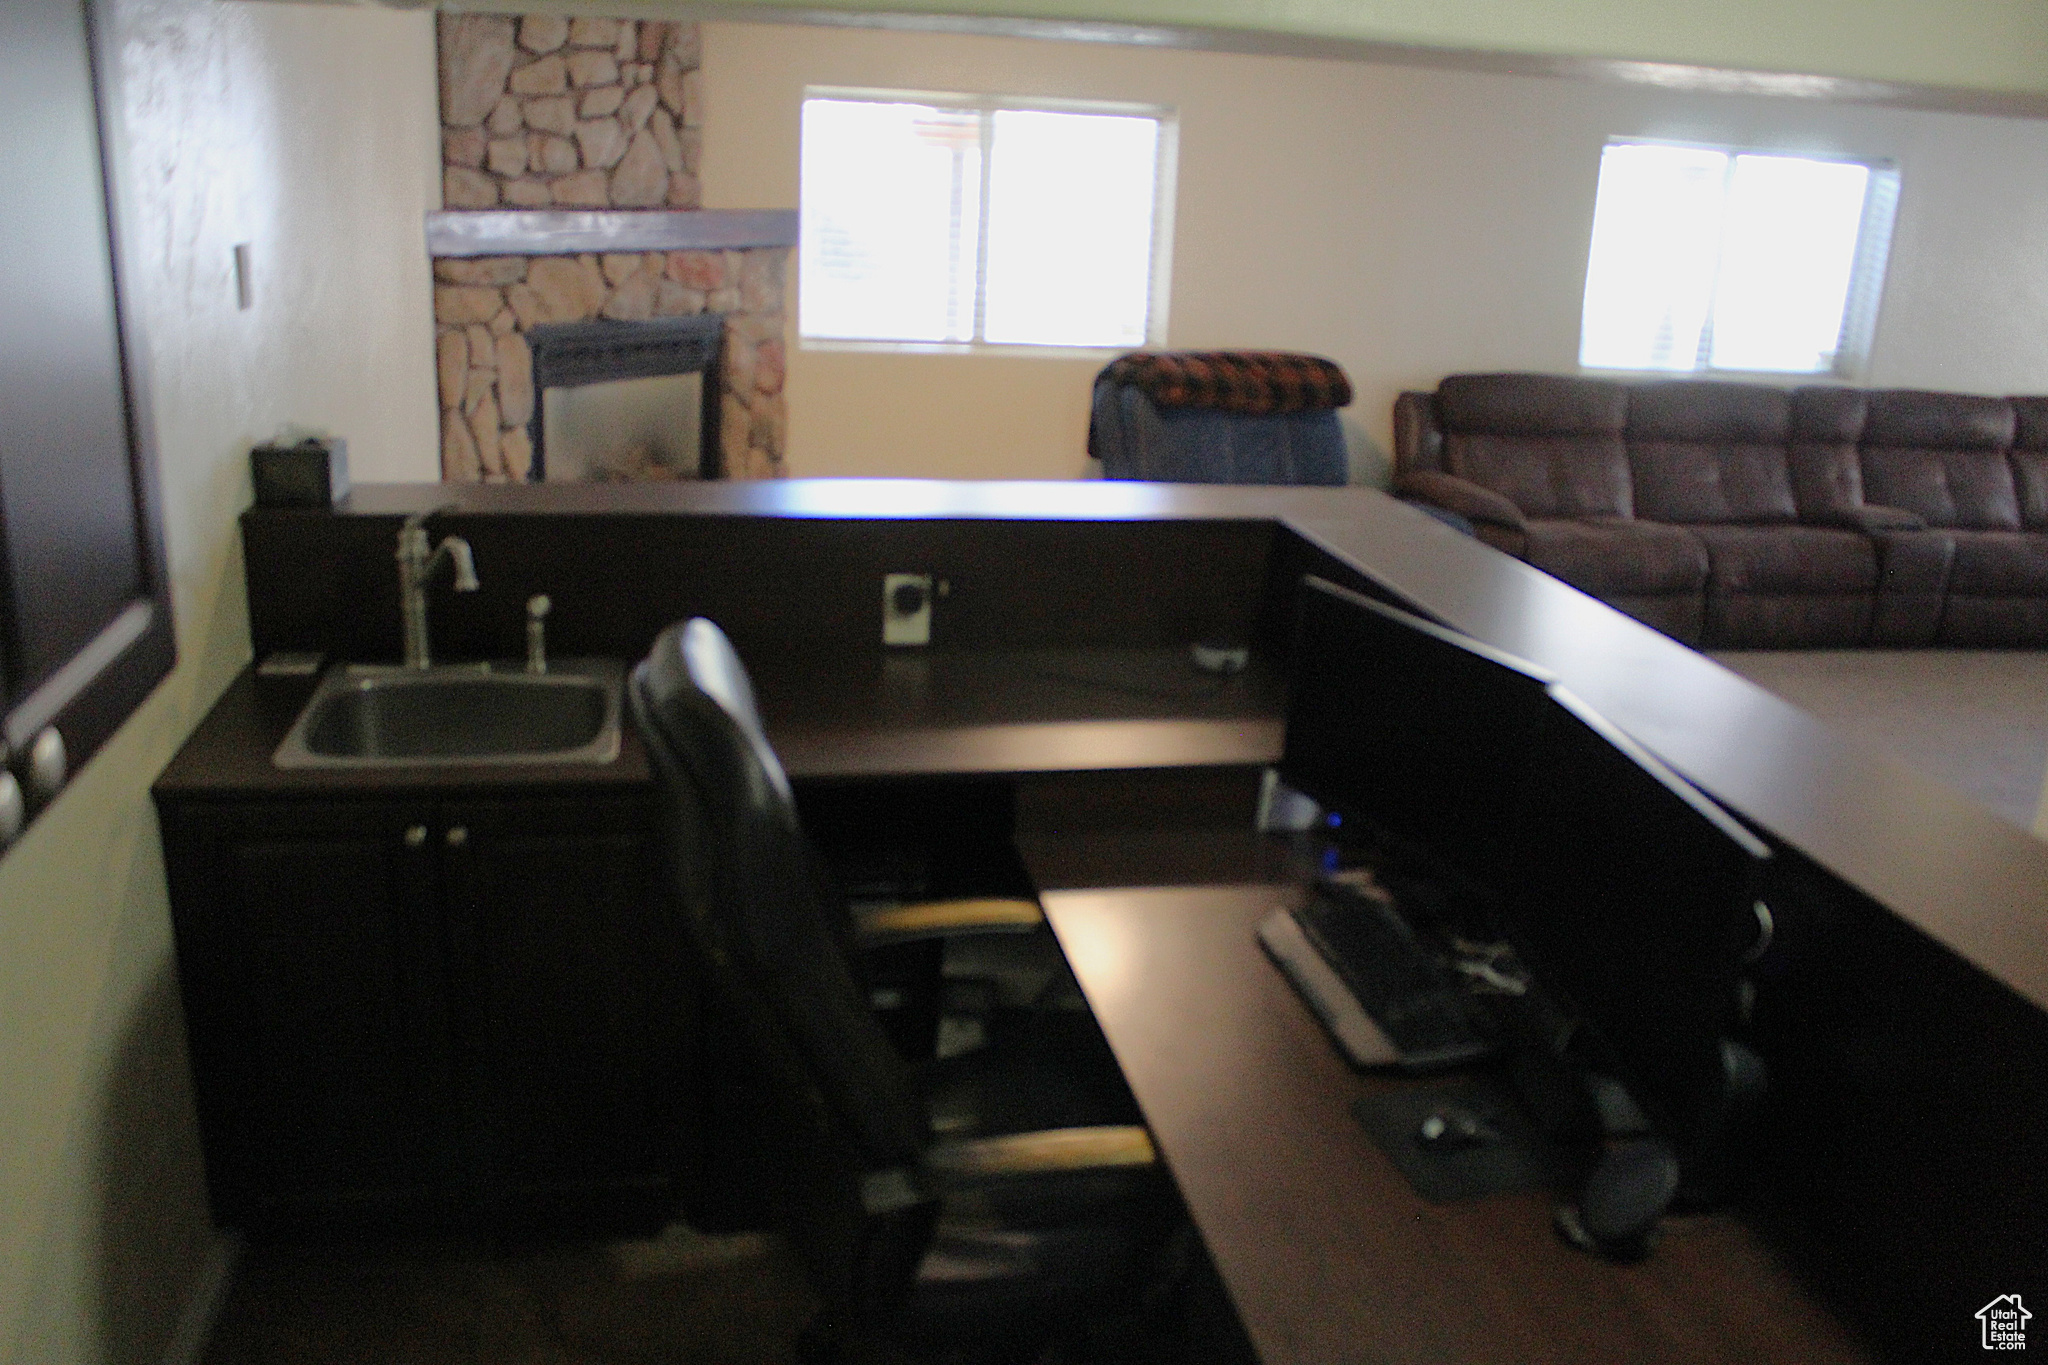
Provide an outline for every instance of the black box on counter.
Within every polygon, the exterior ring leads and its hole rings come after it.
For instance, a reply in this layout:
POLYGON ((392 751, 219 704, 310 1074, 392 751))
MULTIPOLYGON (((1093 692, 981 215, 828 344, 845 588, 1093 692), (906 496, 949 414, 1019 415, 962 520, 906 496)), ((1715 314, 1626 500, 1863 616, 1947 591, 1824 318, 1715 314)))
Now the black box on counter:
POLYGON ((251 449, 251 462, 256 506, 268 507, 327 508, 347 495, 350 486, 345 441, 337 438, 309 438, 291 446, 263 445, 251 449))

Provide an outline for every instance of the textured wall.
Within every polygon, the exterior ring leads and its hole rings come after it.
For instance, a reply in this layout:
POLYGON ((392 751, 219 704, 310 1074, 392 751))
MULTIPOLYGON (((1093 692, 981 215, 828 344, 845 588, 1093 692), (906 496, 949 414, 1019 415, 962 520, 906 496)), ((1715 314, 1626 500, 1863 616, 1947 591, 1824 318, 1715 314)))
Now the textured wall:
POLYGON ((419 15, 173 0, 118 0, 112 9, 125 89, 127 236, 137 270, 127 299, 146 327, 180 657, 179 667, 0 865, 0 1326, 0 1360, 25 1365, 157 1362, 213 1237, 204 1214, 157 834, 146 787, 249 652, 234 515, 248 502, 247 447, 292 422, 346 434, 359 479, 431 479, 436 472, 430 293, 419 222, 437 196, 431 21, 419 15), (240 241, 252 246, 255 304, 237 310, 230 251, 240 241))

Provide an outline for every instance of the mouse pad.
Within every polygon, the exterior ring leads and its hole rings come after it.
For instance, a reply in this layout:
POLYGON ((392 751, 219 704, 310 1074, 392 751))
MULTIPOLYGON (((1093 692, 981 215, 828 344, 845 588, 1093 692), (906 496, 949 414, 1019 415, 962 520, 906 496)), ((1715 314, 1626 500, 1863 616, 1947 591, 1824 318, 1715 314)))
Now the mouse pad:
POLYGON ((1461 1080, 1367 1096, 1354 1102, 1350 1111, 1423 1199, 1437 1204, 1465 1201, 1499 1194, 1551 1188, 1555 1161, 1542 1137, 1501 1086, 1479 1079, 1461 1080), (1446 1110, 1466 1110, 1499 1137, 1463 1147, 1432 1145, 1420 1140, 1421 1125, 1434 1113, 1446 1110))

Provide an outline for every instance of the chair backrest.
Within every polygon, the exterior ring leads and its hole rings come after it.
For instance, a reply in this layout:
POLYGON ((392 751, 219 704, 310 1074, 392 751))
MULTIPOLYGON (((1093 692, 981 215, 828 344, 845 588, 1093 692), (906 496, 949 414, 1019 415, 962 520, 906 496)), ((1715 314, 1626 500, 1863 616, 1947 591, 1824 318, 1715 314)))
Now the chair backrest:
POLYGON ((1625 440, 1629 393, 1624 385, 1610 381, 1538 374, 1504 373, 1453 375, 1442 380, 1435 394, 1436 417, 1442 434, 1441 457, 1444 471, 1506 496, 1528 516, 1550 518, 1634 515, 1632 480, 1625 440))
POLYGON ((1636 384, 1629 390, 1625 436, 1632 474, 1635 516, 1671 523, 1790 524, 1798 518, 1788 457, 1790 399, 1785 390, 1771 386, 1720 381, 1675 380, 1636 384))
POLYGON ((1333 407, 1351 401, 1350 384, 1333 362, 1313 357, 1261 352, 1134 353, 1110 364, 1097 376, 1091 397, 1090 452, 1101 460, 1106 478, 1172 482, 1246 484, 1343 485, 1349 478, 1349 462, 1342 430, 1333 407))
POLYGON ((1858 444, 1868 413, 1868 392, 1860 389, 1832 385, 1798 387, 1790 395, 1787 455, 1801 520, 1824 525, 1866 504, 1858 444))
POLYGON ((914 1164, 924 1144, 926 1124, 911 1075, 874 1017, 851 955, 851 928, 843 904, 829 888, 800 826, 787 778, 763 731, 747 672, 721 629, 700 617, 665 629, 631 678, 631 708, 667 800, 666 836, 672 878, 702 955, 776 1083, 789 1090, 787 1109, 838 1127, 856 1162, 869 1171, 914 1164))
POLYGON ((1871 503, 1905 509, 1923 516, 1929 526, 1980 529, 2018 530, 2022 526, 2018 494, 2008 454, 2016 437, 2016 412, 2009 399, 1904 390, 1880 390, 1869 393, 1867 416, 1859 444, 1864 495, 1871 503))

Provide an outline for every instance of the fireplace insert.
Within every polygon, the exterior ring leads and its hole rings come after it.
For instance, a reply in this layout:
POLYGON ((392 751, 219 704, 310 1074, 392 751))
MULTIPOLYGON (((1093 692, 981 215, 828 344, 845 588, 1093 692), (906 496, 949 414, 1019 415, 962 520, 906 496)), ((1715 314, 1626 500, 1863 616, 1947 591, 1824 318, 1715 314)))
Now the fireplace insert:
POLYGON ((645 320, 536 325, 529 332, 536 400, 529 426, 533 452, 530 481, 712 479, 725 476, 719 432, 722 405, 719 365, 723 316, 707 314, 645 320))

